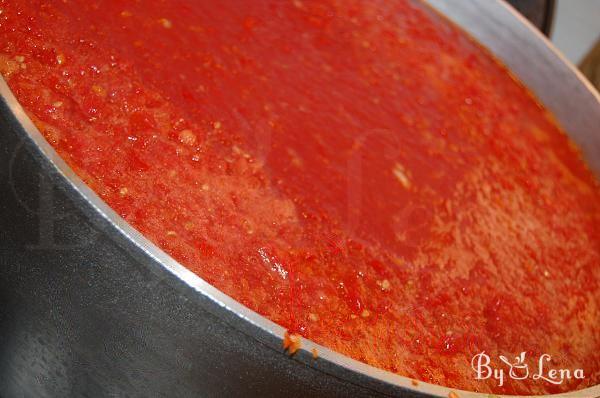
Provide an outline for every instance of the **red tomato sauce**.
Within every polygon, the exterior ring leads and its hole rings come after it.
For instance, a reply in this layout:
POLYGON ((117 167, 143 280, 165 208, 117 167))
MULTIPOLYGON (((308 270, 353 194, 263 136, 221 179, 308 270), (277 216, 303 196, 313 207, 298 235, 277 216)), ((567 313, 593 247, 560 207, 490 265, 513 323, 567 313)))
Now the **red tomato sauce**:
POLYGON ((518 81, 463 32, 417 2, 400 0, 248 1, 82 1, 0 0, 0 71, 31 118, 62 157, 123 218, 185 266, 236 300, 294 332, 365 363, 419 380, 475 391, 516 394, 552 393, 592 386, 600 381, 600 187, 577 150, 549 115, 518 81), (534 368, 541 353, 551 354, 554 368, 584 369, 585 380, 569 380, 558 386, 539 380, 507 380, 501 388, 495 380, 476 381, 470 358, 483 351, 495 358, 527 352, 527 362, 534 368))

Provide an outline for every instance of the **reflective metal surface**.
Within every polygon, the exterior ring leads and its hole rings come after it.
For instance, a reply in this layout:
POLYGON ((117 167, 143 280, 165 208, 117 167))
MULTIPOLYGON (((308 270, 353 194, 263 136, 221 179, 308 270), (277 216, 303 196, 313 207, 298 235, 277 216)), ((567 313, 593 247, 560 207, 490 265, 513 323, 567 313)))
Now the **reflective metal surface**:
POLYGON ((552 30, 554 16, 556 3, 555 0, 505 0, 510 4, 524 16, 545 35, 549 36, 552 30))
MULTIPOLYGON (((365 365, 305 340, 301 351, 291 358, 282 351, 282 328, 231 299, 179 264, 133 229, 83 183, 45 141, 2 80, 0 112, 0 389, 2 397, 90 397, 123 396, 146 397, 251 396, 350 396, 447 397, 451 389, 422 383, 414 387, 409 379, 365 365), (319 359, 313 359, 311 349, 318 349, 319 359)), ((600 102, 598 96, 534 29, 498 0, 433 0, 429 2, 461 25, 505 62, 538 96, 580 144, 593 167, 600 171, 600 102)), ((600 396, 600 386, 563 396, 588 398, 600 396)), ((457 391, 460 397, 488 397, 488 395, 457 391)))

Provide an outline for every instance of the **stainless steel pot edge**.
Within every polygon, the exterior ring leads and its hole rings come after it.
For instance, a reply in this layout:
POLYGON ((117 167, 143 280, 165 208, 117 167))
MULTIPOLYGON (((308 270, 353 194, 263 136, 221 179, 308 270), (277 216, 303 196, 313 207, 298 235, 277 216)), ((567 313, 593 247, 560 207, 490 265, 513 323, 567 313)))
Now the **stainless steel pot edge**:
POLYGON ((486 48, 516 76, 556 118, 568 134, 578 145, 592 170, 600 177, 600 134, 597 129, 600 124, 600 94, 572 63, 540 32, 526 19, 508 4, 503 1, 475 0, 466 1, 456 0, 425 0, 435 10, 458 25, 486 48))
MULTIPOLYGON (((81 180, 55 151, 45 139, 26 114, 3 79, 0 79, 0 94, 23 128, 30 138, 75 191, 81 196, 122 234, 138 247, 191 288, 207 297, 227 310, 263 330, 280 339, 285 331, 282 327, 265 318, 229 297, 180 264, 144 237, 117 214, 105 203, 81 180)), ((416 392, 446 398, 451 391, 458 392, 461 398, 487 398, 489 394, 482 394, 452 389, 419 381, 418 387, 413 386, 411 379, 372 367, 337 353, 308 340, 303 340, 302 350, 309 352, 314 348, 318 351, 320 360, 330 361, 351 371, 364 375, 375 380, 416 392)), ((600 396, 600 386, 596 386, 583 390, 557 395, 551 397, 573 397, 590 398, 600 396)), ((494 7, 504 7, 498 1, 494 7)), ((457 0, 450 0, 445 3, 455 3, 457 0)), ((479 2, 487 0, 476 0, 479 2)))

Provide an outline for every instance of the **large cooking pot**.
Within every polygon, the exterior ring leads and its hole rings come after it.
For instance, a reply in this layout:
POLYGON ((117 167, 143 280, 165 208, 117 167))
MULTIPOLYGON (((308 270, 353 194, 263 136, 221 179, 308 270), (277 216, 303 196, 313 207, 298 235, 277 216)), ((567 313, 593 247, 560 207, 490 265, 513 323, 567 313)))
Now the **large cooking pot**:
MULTIPOLYGON (((6 398, 19 397, 119 396, 150 397, 246 396, 351 396, 448 397, 450 389, 423 383, 413 387, 410 379, 365 365, 307 341, 296 355, 291 358, 282 351, 283 329, 227 296, 186 269, 138 233, 106 205, 64 163, 29 120, 5 83, 0 81, 0 130, 0 395, 6 398), (319 359, 312 359, 312 348, 318 349, 319 359)), ((581 147, 593 168, 600 172, 600 98, 579 74, 533 27, 500 0, 430 0, 431 4, 473 35, 512 69, 554 114, 581 147)), ((600 397, 600 385, 568 395, 569 397, 600 397)), ((457 391, 460 397, 484 397, 488 395, 457 391)))

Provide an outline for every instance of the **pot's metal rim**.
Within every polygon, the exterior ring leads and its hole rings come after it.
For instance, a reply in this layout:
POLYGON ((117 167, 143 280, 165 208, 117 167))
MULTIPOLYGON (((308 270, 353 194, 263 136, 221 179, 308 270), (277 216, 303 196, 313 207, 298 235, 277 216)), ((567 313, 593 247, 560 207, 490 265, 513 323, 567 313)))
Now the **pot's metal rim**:
MULTIPOLYGON (((0 75, 0 95, 28 137, 74 190, 105 219, 138 248, 184 283, 183 289, 190 288, 207 297, 228 312, 277 338, 280 343, 286 329, 251 310, 214 287, 197 275, 190 271, 151 242, 136 230, 106 204, 95 192, 84 183, 48 143, 20 105, 4 79, 0 75)), ((417 387, 413 383, 413 379, 376 368, 335 352, 304 338, 301 349, 308 355, 294 357, 293 360, 303 361, 307 366, 315 366, 310 362, 302 359, 310 356, 313 349, 318 351, 319 361, 328 361, 350 371, 349 375, 354 372, 373 380, 376 390, 378 383, 399 387, 404 390, 436 397, 448 397, 452 391, 459 394, 461 398, 515 397, 493 395, 464 391, 418 381, 417 387)), ((495 0, 496 6, 510 10, 512 16, 528 27, 539 39, 541 44, 550 48, 555 54, 559 62, 566 64, 579 79, 596 97, 600 104, 600 96, 575 68, 563 57, 561 53, 518 13, 500 0, 495 0)), ((541 396, 527 396, 532 398, 549 397, 589 398, 600 397, 600 384, 586 389, 560 394, 541 396)), ((439 0, 425 0, 431 3, 439 0)), ((349 377, 335 375, 345 379, 349 377)))
POLYGON ((575 66, 537 29, 511 6, 503 0, 471 0, 467 2, 458 0, 424 0, 438 13, 462 28, 506 66, 535 96, 560 124, 578 146, 591 169, 600 179, 600 136, 596 133, 600 120, 600 94, 575 66), (487 17, 483 21, 480 16, 487 17))
MULTIPOLYGON (((600 94, 578 68, 570 61, 566 57, 547 37, 534 26, 526 18, 510 5, 502 0, 493 0, 497 5, 510 13, 512 17, 519 21, 524 26, 529 30, 531 34, 535 36, 545 47, 552 51, 553 55, 573 73, 577 77, 579 81, 600 104, 600 94)), ((448 18, 438 7, 445 0, 422 0, 431 6, 442 15, 448 18)))

